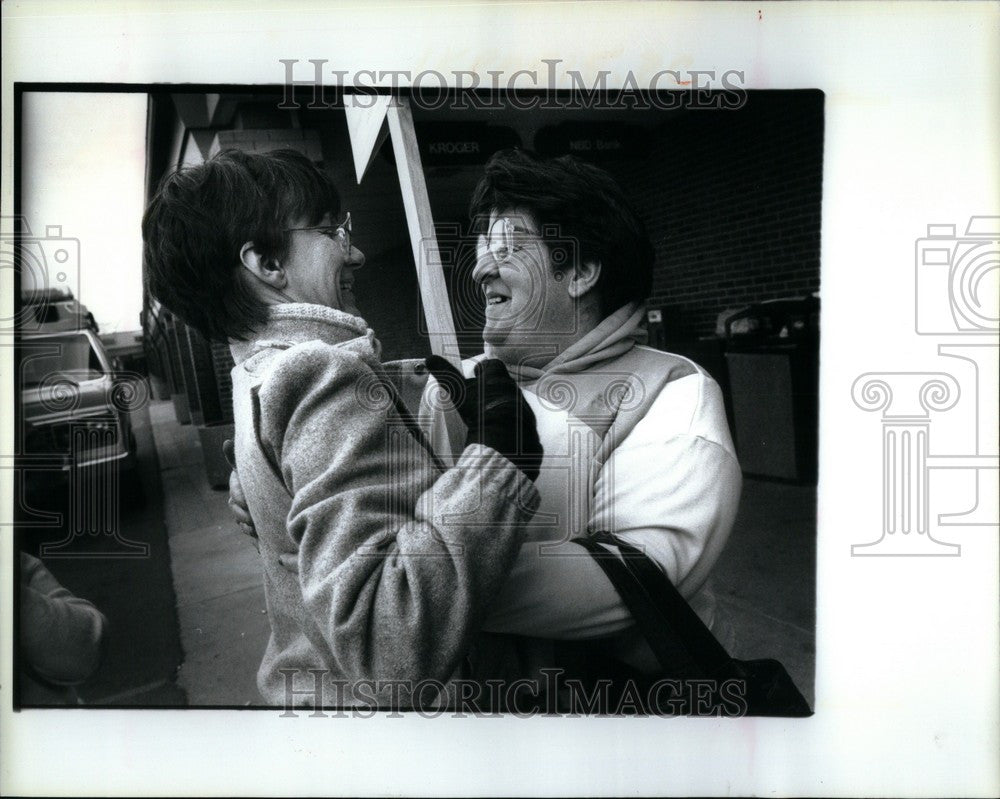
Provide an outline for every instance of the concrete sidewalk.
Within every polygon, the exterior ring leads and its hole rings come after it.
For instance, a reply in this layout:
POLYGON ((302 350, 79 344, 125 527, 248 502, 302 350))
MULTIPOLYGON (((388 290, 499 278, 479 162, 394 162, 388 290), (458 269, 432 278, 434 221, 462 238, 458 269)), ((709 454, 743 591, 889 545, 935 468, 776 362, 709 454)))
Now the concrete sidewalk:
POLYGON ((178 674, 178 684, 185 689, 190 706, 248 706, 262 703, 256 687, 256 674, 269 634, 259 556, 250 539, 238 531, 227 506, 228 492, 214 490, 208 486, 196 427, 177 423, 171 402, 161 401, 150 404, 150 418, 160 461, 166 524, 184 660, 178 674))

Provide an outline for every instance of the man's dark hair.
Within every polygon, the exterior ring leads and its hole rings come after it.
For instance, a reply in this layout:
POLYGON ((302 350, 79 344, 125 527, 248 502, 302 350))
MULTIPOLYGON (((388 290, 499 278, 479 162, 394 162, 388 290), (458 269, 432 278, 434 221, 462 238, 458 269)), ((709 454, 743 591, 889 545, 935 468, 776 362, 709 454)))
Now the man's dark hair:
POLYGON ((644 226, 619 186, 607 172, 570 156, 546 159, 530 151, 513 149, 496 152, 487 162, 484 175, 474 191, 470 205, 470 216, 476 224, 478 232, 485 232, 485 223, 491 212, 518 209, 530 212, 542 228, 555 227, 558 237, 575 241, 581 261, 593 259, 601 261, 601 271, 596 287, 601 303, 601 312, 605 317, 630 301, 645 301, 651 292, 654 252, 644 226))
POLYGON ((142 223, 144 274, 147 290, 177 316, 211 340, 242 339, 266 321, 266 308, 243 276, 239 250, 250 240, 265 259, 283 259, 287 248, 285 229, 294 222, 316 226, 327 213, 335 218, 340 213, 340 200, 332 181, 303 154, 289 149, 258 154, 229 149, 198 166, 181 169, 165 177, 145 212, 142 223))

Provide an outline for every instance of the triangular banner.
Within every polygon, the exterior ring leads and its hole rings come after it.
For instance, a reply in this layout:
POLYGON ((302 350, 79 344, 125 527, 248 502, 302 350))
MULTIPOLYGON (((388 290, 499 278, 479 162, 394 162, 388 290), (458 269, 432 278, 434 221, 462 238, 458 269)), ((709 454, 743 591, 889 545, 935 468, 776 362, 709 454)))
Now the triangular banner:
POLYGON ((391 95, 351 94, 344 94, 344 104, 346 117, 352 149, 358 185, 359 185, 375 154, 389 133, 384 123, 389 105, 392 99, 391 95))

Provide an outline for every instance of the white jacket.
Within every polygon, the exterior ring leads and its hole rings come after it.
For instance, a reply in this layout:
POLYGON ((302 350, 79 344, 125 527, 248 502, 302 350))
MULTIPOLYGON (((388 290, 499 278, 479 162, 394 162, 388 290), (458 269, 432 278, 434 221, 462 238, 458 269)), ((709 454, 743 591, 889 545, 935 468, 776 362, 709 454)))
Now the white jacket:
MULTIPOLYGON (((490 631, 559 639, 583 639, 620 632, 631 625, 631 616, 598 565, 579 546, 565 543, 569 538, 605 530, 646 551, 711 627, 714 620, 714 602, 707 579, 728 538, 737 512, 742 478, 726 421, 722 393, 713 379, 687 358, 636 345, 622 355, 575 371, 557 371, 520 385, 534 412, 545 454, 537 485, 542 498, 514 567, 483 629, 490 631)), ((460 452, 465 432, 455 413, 433 406, 433 382, 425 392, 421 413, 437 453, 460 452)), ((468 375, 479 357, 464 363, 468 375)))

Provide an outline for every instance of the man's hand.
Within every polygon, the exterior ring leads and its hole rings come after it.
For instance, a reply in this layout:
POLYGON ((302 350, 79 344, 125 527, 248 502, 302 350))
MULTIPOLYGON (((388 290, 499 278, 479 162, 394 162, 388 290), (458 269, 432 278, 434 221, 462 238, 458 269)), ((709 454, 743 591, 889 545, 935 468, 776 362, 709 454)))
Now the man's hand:
POLYGON ((449 396, 468 429, 466 446, 477 443, 490 447, 506 457, 533 482, 538 476, 543 450, 537 433, 535 415, 500 359, 487 359, 476 364, 473 378, 468 380, 453 366, 441 356, 433 355, 425 360, 426 366, 449 396))
POLYGON ((237 471, 235 460, 233 440, 225 440, 223 444, 223 452, 226 459, 232 468, 229 480, 229 497, 228 504, 231 512, 241 532, 251 537, 258 548, 257 539, 258 538, 237 471))

